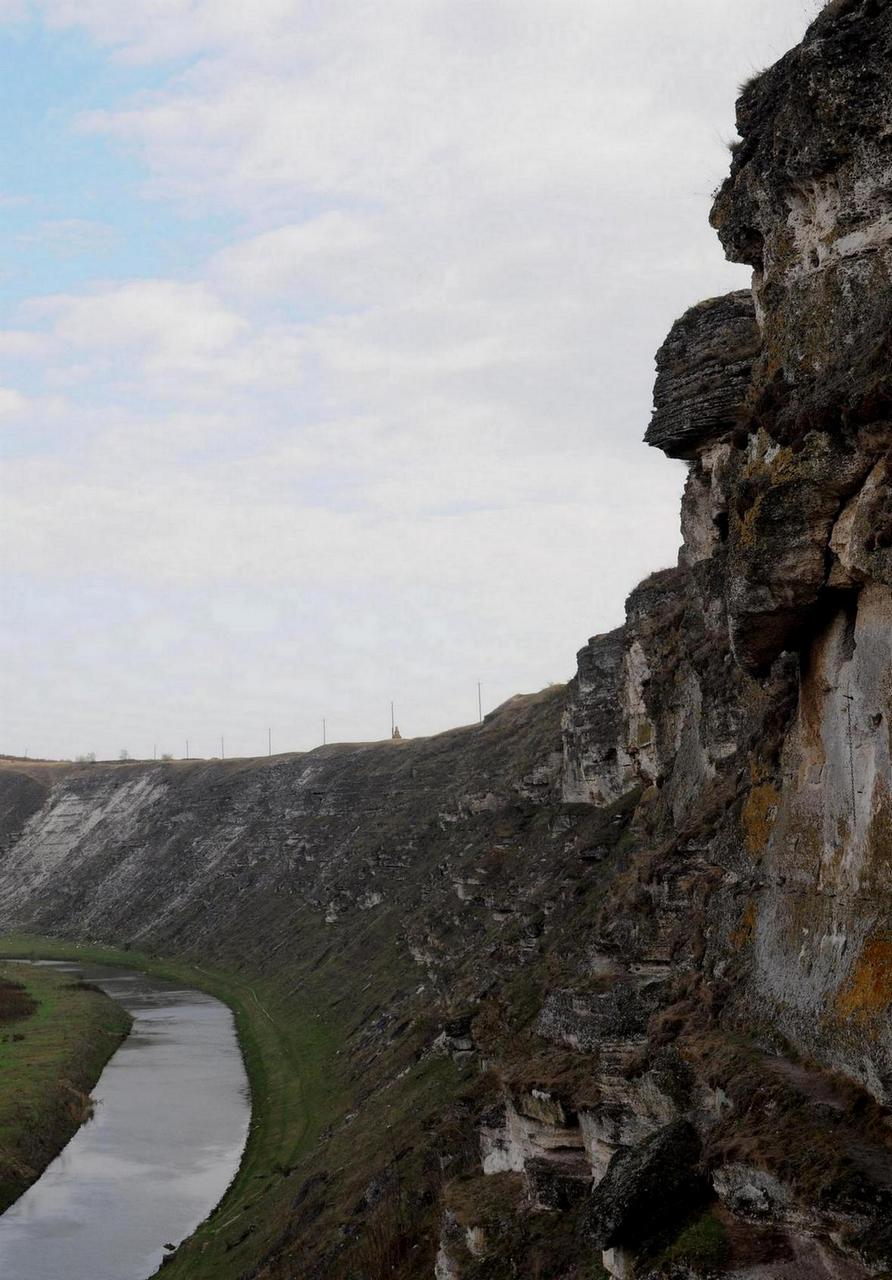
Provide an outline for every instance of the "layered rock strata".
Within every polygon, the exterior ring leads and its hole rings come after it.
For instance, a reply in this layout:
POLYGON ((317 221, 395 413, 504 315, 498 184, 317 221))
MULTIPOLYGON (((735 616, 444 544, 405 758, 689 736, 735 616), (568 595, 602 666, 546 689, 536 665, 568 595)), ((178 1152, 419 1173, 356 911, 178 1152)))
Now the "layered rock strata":
POLYGON ((892 755, 892 602, 890 570, 892 491, 889 317, 892 312, 892 8, 869 0, 828 4, 801 46, 746 88, 739 106, 740 143, 712 216, 730 256, 754 267, 753 290, 694 306, 673 328, 657 358, 655 412, 646 440, 688 463, 679 566, 633 592, 624 630, 588 642, 564 714, 566 800, 603 804, 633 785, 641 789, 630 828, 630 866, 610 885, 592 941, 608 988, 592 995, 590 977, 546 996, 538 1034, 594 1058, 597 1102, 581 1110, 580 1132, 600 1131, 601 1148, 586 1144, 594 1178, 588 1230, 613 1275, 882 1276, 892 1267, 887 1215, 892 1202, 890 1010, 892 1006, 892 755), (656 1152, 673 1125, 688 1125, 700 1145, 681 1182, 706 1199, 675 1208, 675 1222, 700 1213, 701 1239, 713 1238, 713 1255, 697 1260, 695 1240, 654 1229, 670 1197, 656 1152), (657 1008, 641 1021, 642 981, 657 993, 657 1008), (623 1000, 627 1011, 609 1030, 603 1013, 623 1000))

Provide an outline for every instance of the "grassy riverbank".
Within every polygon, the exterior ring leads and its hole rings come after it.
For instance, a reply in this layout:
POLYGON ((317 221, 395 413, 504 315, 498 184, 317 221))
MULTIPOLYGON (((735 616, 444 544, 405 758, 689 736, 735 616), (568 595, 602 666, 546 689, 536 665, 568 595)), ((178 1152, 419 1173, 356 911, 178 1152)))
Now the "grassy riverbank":
POLYGON ((337 1039, 329 1021, 281 980, 248 978, 235 972, 164 960, 134 951, 21 936, 0 938, 0 957, 72 959, 134 968, 204 990, 225 1002, 233 1011, 252 1091, 252 1122, 245 1157, 234 1182, 216 1211, 164 1266, 165 1280, 181 1276, 194 1280, 213 1280, 238 1275, 271 1245, 283 1183, 298 1160, 315 1144, 323 1127, 338 1110, 339 1094, 335 1064, 337 1039))
POLYGON ((90 1114, 89 1094, 106 1063, 129 1031, 130 1015, 98 990, 88 989, 58 971, 6 962, 0 965, 0 991, 5 997, 0 1008, 0 1212, 7 1207, 34 1181, 90 1114))

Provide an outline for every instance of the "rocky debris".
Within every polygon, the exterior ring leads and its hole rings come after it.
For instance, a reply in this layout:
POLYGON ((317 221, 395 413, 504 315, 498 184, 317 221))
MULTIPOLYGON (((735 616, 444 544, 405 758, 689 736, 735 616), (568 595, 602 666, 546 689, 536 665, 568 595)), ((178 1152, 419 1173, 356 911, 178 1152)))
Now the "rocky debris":
POLYGON ((715 1170, 712 1176, 714 1187, 722 1202, 738 1216, 747 1220, 783 1222, 792 1206, 793 1199, 788 1188, 768 1171, 739 1163, 732 1163, 715 1170))
POLYGON ((636 1147, 617 1152, 604 1177, 592 1192, 588 1213, 588 1231, 593 1244, 601 1250, 621 1248, 636 1251, 670 1227, 683 1223, 695 1209, 709 1201, 712 1187, 699 1168, 701 1146, 697 1133, 689 1122, 680 1121, 667 1126, 636 1147))
POLYGON ((587 1193, 591 1184, 591 1172, 586 1162, 578 1161, 574 1163, 539 1158, 527 1161, 524 1170, 531 1205, 538 1210, 564 1212, 580 1201, 587 1193))
POLYGON ((459 1017, 453 1018, 446 1023, 440 1035, 434 1043, 435 1047, 441 1048, 458 1060, 466 1059, 476 1051, 476 1047, 473 1037, 472 1030, 473 1014, 466 1014, 459 1017))
MULTIPOLYGON (((725 1280, 867 1280, 872 1273, 854 1261, 840 1256, 828 1242, 790 1234, 780 1234, 769 1242, 769 1257, 746 1266, 727 1271, 725 1280)), ((651 1280, 650 1276, 640 1280, 651 1280)))
POLYGON ((742 426, 745 418, 744 407, 751 384, 753 362, 762 344, 751 292, 747 290, 702 302, 688 310, 674 325, 656 357, 657 375, 654 391, 654 413, 644 441, 671 457, 692 459, 742 426))
POLYGON ((649 1019, 659 1006, 665 991, 661 983, 640 984, 628 982, 618 983, 605 992, 589 993, 560 990, 548 994, 536 1026, 537 1033, 544 1038, 584 1052, 591 1052, 606 1043, 643 1040, 649 1019))

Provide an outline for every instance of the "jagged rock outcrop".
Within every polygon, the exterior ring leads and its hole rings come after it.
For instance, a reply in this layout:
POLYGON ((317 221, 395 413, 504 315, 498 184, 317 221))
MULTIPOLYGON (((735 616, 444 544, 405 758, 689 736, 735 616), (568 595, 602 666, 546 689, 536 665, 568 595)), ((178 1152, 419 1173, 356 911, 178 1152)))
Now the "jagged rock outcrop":
POLYGON ((627 761, 620 758, 618 748, 620 713, 619 693, 625 655, 624 630, 619 630, 592 638, 577 656, 577 673, 571 684, 562 721, 563 760, 562 795, 566 803, 606 805, 612 803, 636 783, 627 761))
POLYGON ((800 45, 745 88, 738 104, 737 120, 741 141, 735 147, 730 175, 718 195, 712 217, 729 258, 754 267, 754 293, 764 340, 752 398, 763 426, 778 440, 791 443, 811 430, 850 431, 876 420, 887 406, 880 394, 888 385, 888 258, 892 229, 889 206, 891 92, 888 73, 892 46, 892 18, 885 0, 839 0, 827 5, 800 45))
POLYGON ((603 1044, 644 1039, 650 1017, 660 1005, 662 988, 658 981, 642 985, 617 981, 606 992, 580 993, 562 990, 553 991, 547 996, 537 1023, 537 1032, 543 1038, 581 1050, 594 1050, 603 1044))
POLYGON ((735 149, 731 174, 716 200, 712 216, 730 258, 754 266, 754 294, 764 339, 750 394, 751 418, 749 446, 734 483, 730 601, 736 650, 745 663, 763 669, 804 627, 826 584, 832 527, 889 448, 881 425, 889 416, 892 222, 889 193, 892 159, 889 75, 892 17, 886 4, 870 0, 828 4, 801 45, 746 88, 738 105, 739 146, 735 149))
POLYGON ((690 459, 699 455, 705 447, 724 439, 744 423, 746 399, 751 386, 753 361, 761 349, 761 332, 757 324, 752 293, 748 289, 703 302, 689 309, 675 324, 656 357, 657 375, 654 391, 654 413, 644 440, 672 457, 690 459))

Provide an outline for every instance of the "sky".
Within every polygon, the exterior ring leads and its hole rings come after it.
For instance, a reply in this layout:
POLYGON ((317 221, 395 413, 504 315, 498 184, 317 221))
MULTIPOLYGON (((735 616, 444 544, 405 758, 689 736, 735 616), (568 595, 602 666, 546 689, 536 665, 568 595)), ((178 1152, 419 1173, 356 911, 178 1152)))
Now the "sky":
POLYGON ((747 270, 726 263, 707 221, 712 192, 726 173, 738 85, 800 40, 817 0, 231 0, 0 0, 0 633, 0 752, 48 757, 184 755, 256 755, 311 747, 329 742, 389 737, 391 700, 404 737, 476 720, 478 680, 485 708, 573 675, 576 650, 592 635, 622 623, 624 597, 645 574, 676 562, 683 467, 640 443, 650 415, 654 354, 676 316, 701 298, 749 285, 747 270))

